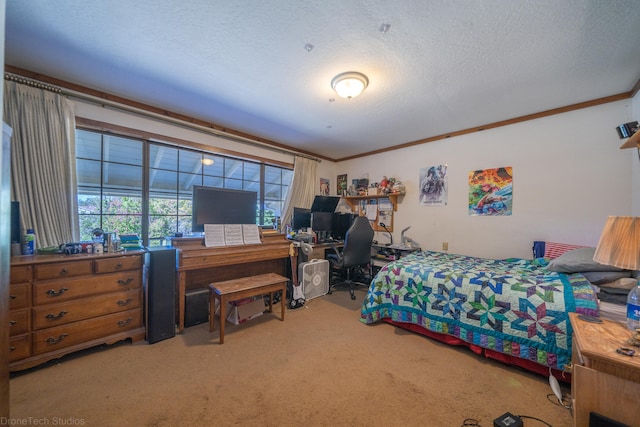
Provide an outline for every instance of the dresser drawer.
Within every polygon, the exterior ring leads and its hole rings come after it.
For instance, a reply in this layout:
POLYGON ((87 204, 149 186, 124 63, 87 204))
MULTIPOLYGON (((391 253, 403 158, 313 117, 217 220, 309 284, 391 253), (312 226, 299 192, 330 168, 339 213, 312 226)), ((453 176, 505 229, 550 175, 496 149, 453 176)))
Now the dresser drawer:
POLYGON ((9 362, 12 362, 29 357, 31 354, 31 335, 27 334, 10 338, 9 343, 9 362))
POLYGON ((124 256, 122 257, 118 257, 95 260, 95 272, 98 274, 130 270, 140 269, 142 265, 142 256, 124 256))
POLYGON ((25 333, 30 331, 30 309, 26 309, 16 310, 11 310, 9 313, 9 330, 10 336, 13 336, 25 333))
POLYGON ((75 345, 80 344, 114 334, 127 331, 142 326, 142 318, 141 309, 135 309, 99 317, 50 328, 33 333, 33 354, 37 355, 75 345))
POLYGON ((29 265, 25 266, 10 266, 10 283, 16 283, 27 282, 31 281, 32 275, 32 267, 29 265))
POLYGON ((76 300, 36 307, 33 310, 33 329, 36 330, 56 326, 122 311, 141 307, 141 290, 130 290, 88 297, 76 300))
POLYGON ((92 274, 93 270, 93 264, 92 260, 84 260, 80 261, 68 262, 63 263, 39 264, 35 266, 35 279, 40 280, 53 279, 69 277, 73 277, 92 274))
POLYGON ((54 280, 39 282, 34 286, 34 301, 36 305, 39 305, 71 300, 77 298, 124 290, 137 289, 141 289, 141 271, 132 270, 119 273, 114 273, 97 276, 91 276, 66 280, 54 280))
POLYGON ((21 283, 19 284, 11 284, 9 290, 10 288, 10 303, 9 307, 11 310, 16 309, 23 308, 27 307, 31 305, 31 297, 30 299, 31 291, 31 283, 21 283))

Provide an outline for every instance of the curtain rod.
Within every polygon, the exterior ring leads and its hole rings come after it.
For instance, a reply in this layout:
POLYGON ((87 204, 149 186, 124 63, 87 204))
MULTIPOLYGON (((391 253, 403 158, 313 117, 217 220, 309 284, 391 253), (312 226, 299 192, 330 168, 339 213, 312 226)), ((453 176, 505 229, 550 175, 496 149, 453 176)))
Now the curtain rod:
POLYGON ((267 149, 271 151, 303 157, 320 162, 319 158, 292 150, 276 147, 269 144, 238 136, 204 126, 198 125, 174 118, 155 113, 138 108, 129 106, 110 100, 68 89, 55 86, 8 72, 5 72, 5 80, 8 80, 47 90, 73 98, 80 100, 89 102, 100 105, 105 108, 108 107, 118 111, 122 111, 138 115, 147 118, 171 124, 184 128, 215 136, 235 142, 267 149))
POLYGON ((13 81, 17 83, 24 84, 28 86, 46 90, 59 94, 63 94, 62 88, 55 86, 36 80, 11 73, 5 72, 5 80, 13 81))

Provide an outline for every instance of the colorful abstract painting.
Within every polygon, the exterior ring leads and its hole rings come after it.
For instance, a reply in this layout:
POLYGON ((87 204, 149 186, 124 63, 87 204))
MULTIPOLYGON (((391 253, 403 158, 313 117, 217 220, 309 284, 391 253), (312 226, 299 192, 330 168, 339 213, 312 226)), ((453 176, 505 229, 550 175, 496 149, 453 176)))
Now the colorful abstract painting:
POLYGON ((476 216, 503 216, 512 214, 512 205, 513 197, 512 188, 513 180, 512 167, 503 167, 494 169, 476 170, 469 173, 469 199, 468 203, 469 215, 476 216))
POLYGON ((429 206, 446 205, 448 200, 448 186, 447 165, 438 165, 429 167, 421 168, 419 179, 420 185, 419 202, 421 206, 429 206))

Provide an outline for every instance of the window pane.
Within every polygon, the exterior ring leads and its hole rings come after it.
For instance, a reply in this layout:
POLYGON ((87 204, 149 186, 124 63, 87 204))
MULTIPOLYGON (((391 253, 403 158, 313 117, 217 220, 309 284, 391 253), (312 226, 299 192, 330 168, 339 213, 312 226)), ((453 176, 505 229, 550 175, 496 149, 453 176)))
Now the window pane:
POLYGON ((265 166, 265 183, 281 184, 282 182, 282 172, 281 174, 282 169, 271 166, 265 166))
POLYGON ((241 180, 231 179, 226 179, 225 182, 224 188, 234 189, 238 189, 239 190, 243 189, 242 181, 241 180))
POLYGON ((154 169, 149 170, 149 184, 151 193, 167 193, 175 195, 177 191, 177 172, 154 169))
POLYGON ((196 174, 192 174, 180 173, 178 179, 179 181, 178 188, 180 192, 188 193, 192 193, 192 189, 194 185, 202 185, 202 181, 203 179, 202 175, 196 174))
POLYGON ((149 164, 150 168, 162 169, 176 171, 178 164, 178 149, 156 144, 150 144, 150 155, 149 164))
POLYGON ((142 189, 142 167, 125 165, 105 162, 103 165, 103 187, 109 188, 109 194, 122 194, 122 195, 134 193, 140 194, 142 189))
POLYGON ((100 160, 102 151, 101 147, 102 141, 102 135, 98 133, 80 130, 76 131, 76 157, 79 158, 100 160))
POLYGON ((99 161, 76 159, 76 168, 77 180, 78 186, 88 186, 95 187, 99 188, 101 183, 101 178, 100 174, 101 170, 99 161))
POLYGON ((224 178, 220 177, 203 176, 203 185, 211 187, 222 188, 224 188, 224 182, 225 182, 224 178))
POLYGON ((189 216, 189 218, 191 218, 192 208, 192 195, 187 195, 181 194, 179 195, 178 208, 178 215, 182 215, 189 216))
POLYGON ((177 201, 174 194, 172 198, 150 197, 149 204, 149 211, 150 215, 170 215, 177 216, 177 201))
POLYGON ((88 241, 92 240, 92 230, 101 227, 101 215, 87 215, 81 214, 79 217, 80 239, 84 241, 88 241))
POLYGON ((105 232, 115 232, 118 234, 140 234, 142 229, 141 225, 142 215, 103 215, 102 227, 105 232))
POLYGON ((103 148, 104 154, 104 161, 142 166, 142 142, 137 140, 127 139, 109 135, 104 135, 104 144, 103 148))
POLYGON ((163 216, 151 215, 149 223, 149 239, 158 239, 173 235, 177 229, 177 221, 176 216, 163 216))
POLYGON ((118 196, 109 196, 105 195, 103 198, 103 214, 141 214, 142 210, 142 197, 118 196))
POLYGON ((242 179, 243 177, 242 169, 243 163, 242 161, 234 159, 225 159, 225 172, 224 176, 227 178, 242 179))
POLYGON ((199 174, 202 172, 202 166, 203 154, 199 152, 190 151, 184 150, 180 150, 179 155, 179 171, 184 172, 199 174))
POLYGON ((204 158, 213 162, 212 164, 208 164, 204 163, 203 170, 203 174, 211 176, 224 177, 224 158, 217 156, 205 155, 204 158))

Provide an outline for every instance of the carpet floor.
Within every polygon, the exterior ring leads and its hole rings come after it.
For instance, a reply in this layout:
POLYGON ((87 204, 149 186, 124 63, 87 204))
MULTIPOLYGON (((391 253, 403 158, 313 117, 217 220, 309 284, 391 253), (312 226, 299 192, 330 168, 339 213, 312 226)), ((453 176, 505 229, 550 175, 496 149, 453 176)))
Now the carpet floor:
MULTIPOLYGON (((340 289, 331 294, 308 301, 302 309, 287 310, 284 323, 279 320, 279 307, 238 327, 227 322, 224 345, 218 345, 218 331, 209 334, 207 323, 185 329, 185 333, 154 344, 125 342, 78 353, 27 371, 12 374, 10 382, 10 423, 14 425, 132 426, 422 426, 462 426, 466 419, 475 419, 480 427, 493 427, 493 420, 506 412, 537 418, 554 427, 572 426, 571 411, 553 403, 547 378, 517 369, 477 355, 465 348, 449 346, 387 324, 364 325, 358 320, 364 289, 357 290, 358 300, 350 300, 348 291, 340 289)), ((525 419, 525 426, 546 425, 538 420, 525 419)))

